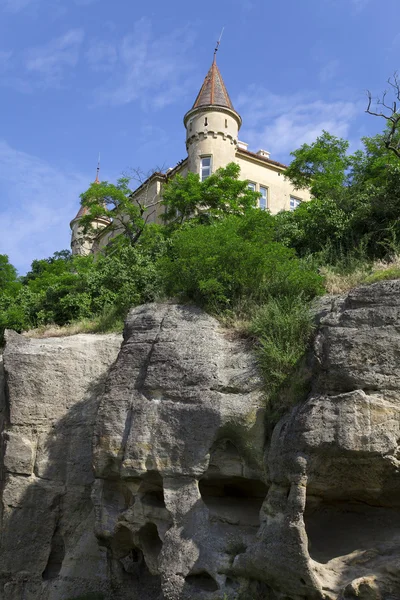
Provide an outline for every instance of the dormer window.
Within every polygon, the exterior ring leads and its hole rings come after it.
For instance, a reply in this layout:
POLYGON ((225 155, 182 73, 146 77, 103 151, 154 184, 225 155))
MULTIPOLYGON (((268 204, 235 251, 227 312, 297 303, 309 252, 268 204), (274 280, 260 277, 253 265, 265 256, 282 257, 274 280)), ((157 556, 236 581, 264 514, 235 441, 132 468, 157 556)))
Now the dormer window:
POLYGON ((208 177, 211 175, 211 156, 205 156, 201 158, 200 165, 200 175, 201 181, 203 181, 208 177))

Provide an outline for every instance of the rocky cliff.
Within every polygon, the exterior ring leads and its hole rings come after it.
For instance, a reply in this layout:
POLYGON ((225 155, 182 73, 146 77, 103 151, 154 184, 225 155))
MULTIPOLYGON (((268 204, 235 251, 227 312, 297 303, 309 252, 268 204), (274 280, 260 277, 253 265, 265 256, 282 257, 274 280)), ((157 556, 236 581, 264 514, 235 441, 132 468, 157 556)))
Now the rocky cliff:
POLYGON ((127 320, 122 344, 118 336, 77 336, 62 339, 30 340, 9 333, 4 358, 4 376, 0 362, 0 425, 2 429, 0 597, 6 600, 68 600, 91 592, 106 600, 400 600, 400 303, 400 281, 390 281, 356 289, 343 298, 327 300, 319 314, 319 327, 309 361, 312 377, 312 392, 281 419, 271 435, 255 358, 246 341, 221 328, 218 322, 194 307, 165 304, 133 308, 127 320))

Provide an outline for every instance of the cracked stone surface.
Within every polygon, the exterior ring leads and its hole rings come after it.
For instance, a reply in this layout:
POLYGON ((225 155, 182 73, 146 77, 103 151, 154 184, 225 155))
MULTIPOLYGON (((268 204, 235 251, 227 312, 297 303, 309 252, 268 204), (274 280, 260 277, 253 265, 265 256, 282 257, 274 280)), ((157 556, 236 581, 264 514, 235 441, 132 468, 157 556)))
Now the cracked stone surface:
POLYGON ((0 552, 0 598, 7 600, 68 600, 88 591, 102 591, 105 600, 400 600, 400 281, 388 281, 355 289, 344 297, 325 299, 318 316, 319 328, 307 363, 313 379, 309 397, 296 403, 274 428, 271 439, 255 358, 247 343, 197 308, 170 304, 147 305, 133 309, 127 319, 122 347, 117 336, 79 336, 62 340, 28 340, 10 334, 4 358, 7 394, 2 393, 2 364, 0 359, 0 425, 2 429, 2 532, 0 552))
POLYGON ((93 495, 96 512, 96 533, 111 550, 114 575, 127 597, 135 582, 138 561, 142 561, 150 573, 160 580, 157 597, 172 599, 221 597, 221 590, 236 584, 228 577, 235 554, 245 549, 255 538, 259 524, 259 511, 267 491, 264 467, 264 401, 254 357, 243 340, 236 339, 215 320, 197 308, 164 304, 140 307, 131 311, 125 328, 124 341, 117 361, 107 380, 95 427, 94 460, 96 479, 93 495), (133 550, 135 561, 128 561, 133 550))
POLYGON ((271 484, 263 510, 262 522, 257 542, 244 554, 237 557, 233 566, 241 573, 270 585, 277 598, 341 600, 394 600, 400 597, 400 344, 400 281, 388 281, 355 289, 343 298, 332 299, 331 305, 322 315, 313 353, 313 391, 305 402, 296 406, 275 428, 267 455, 271 484))
POLYGON ((79 335, 71 337, 29 340, 13 332, 8 332, 6 350, 0 361, 0 417, 2 461, 1 477, 0 598, 4 600, 60 600, 101 588, 108 589, 106 552, 98 545, 94 532, 94 512, 90 497, 93 480, 91 442, 94 420, 108 370, 116 358, 122 339, 117 335, 79 335))

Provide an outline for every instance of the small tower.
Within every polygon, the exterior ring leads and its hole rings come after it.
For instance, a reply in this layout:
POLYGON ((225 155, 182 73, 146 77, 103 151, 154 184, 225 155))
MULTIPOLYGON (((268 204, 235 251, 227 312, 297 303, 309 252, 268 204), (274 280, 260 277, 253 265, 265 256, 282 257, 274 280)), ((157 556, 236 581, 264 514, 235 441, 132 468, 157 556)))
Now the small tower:
POLYGON ((186 144, 188 155, 188 170, 199 174, 202 180, 217 169, 235 161, 235 156, 238 139, 238 133, 242 123, 240 115, 235 111, 216 62, 216 58, 219 42, 213 56, 213 62, 192 108, 185 114, 184 123, 186 130, 186 144))
MULTIPOLYGON (((98 217, 92 221, 92 227, 97 231, 84 233, 83 228, 80 224, 80 218, 89 213, 89 209, 87 207, 81 206, 75 218, 69 223, 72 231, 71 236, 71 249, 72 255, 78 255, 85 256, 91 253, 94 245, 96 236, 98 232, 110 224, 110 220, 106 217, 98 217)), ((99 178, 100 162, 98 162, 95 184, 100 184, 99 178)))

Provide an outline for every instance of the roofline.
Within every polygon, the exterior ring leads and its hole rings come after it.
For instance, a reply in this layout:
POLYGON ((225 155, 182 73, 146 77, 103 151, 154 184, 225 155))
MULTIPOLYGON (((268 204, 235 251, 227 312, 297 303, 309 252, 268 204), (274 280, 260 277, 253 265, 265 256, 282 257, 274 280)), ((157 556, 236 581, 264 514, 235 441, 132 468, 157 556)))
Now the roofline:
POLYGON ((194 108, 190 109, 184 116, 183 122, 186 129, 187 122, 191 116, 197 113, 202 112, 224 112, 229 114, 234 117, 238 124, 239 130, 242 124, 242 118, 236 110, 226 107, 222 105, 212 104, 201 106, 194 108))
POLYGON ((245 158, 249 158, 256 162, 260 162, 264 164, 268 164, 273 167, 275 167, 279 170, 285 170, 289 167, 284 164, 259 155, 256 153, 237 147, 236 154, 243 154, 245 158))
POLYGON ((147 179, 141 183, 139 187, 134 190, 133 191, 130 197, 134 197, 141 189, 150 183, 153 179, 164 180, 165 180, 166 176, 166 175, 160 172, 153 172, 147 179))
MULTIPOLYGON (((104 223, 107 227, 111 222, 111 221, 108 217, 102 216, 97 217, 93 218, 93 222, 99 222, 104 223)), ((70 227, 72 230, 73 225, 75 222, 79 222, 83 217, 91 213, 87 212, 89 213, 83 214, 80 216, 77 215, 75 218, 70 221, 70 227)))
POLYGON ((132 192, 131 197, 132 198, 144 187, 150 183, 153 179, 166 182, 169 178, 175 174, 177 170, 186 164, 188 160, 187 156, 186 158, 180 161, 169 171, 165 173, 157 172, 152 173, 145 181, 141 183, 141 185, 132 192))

